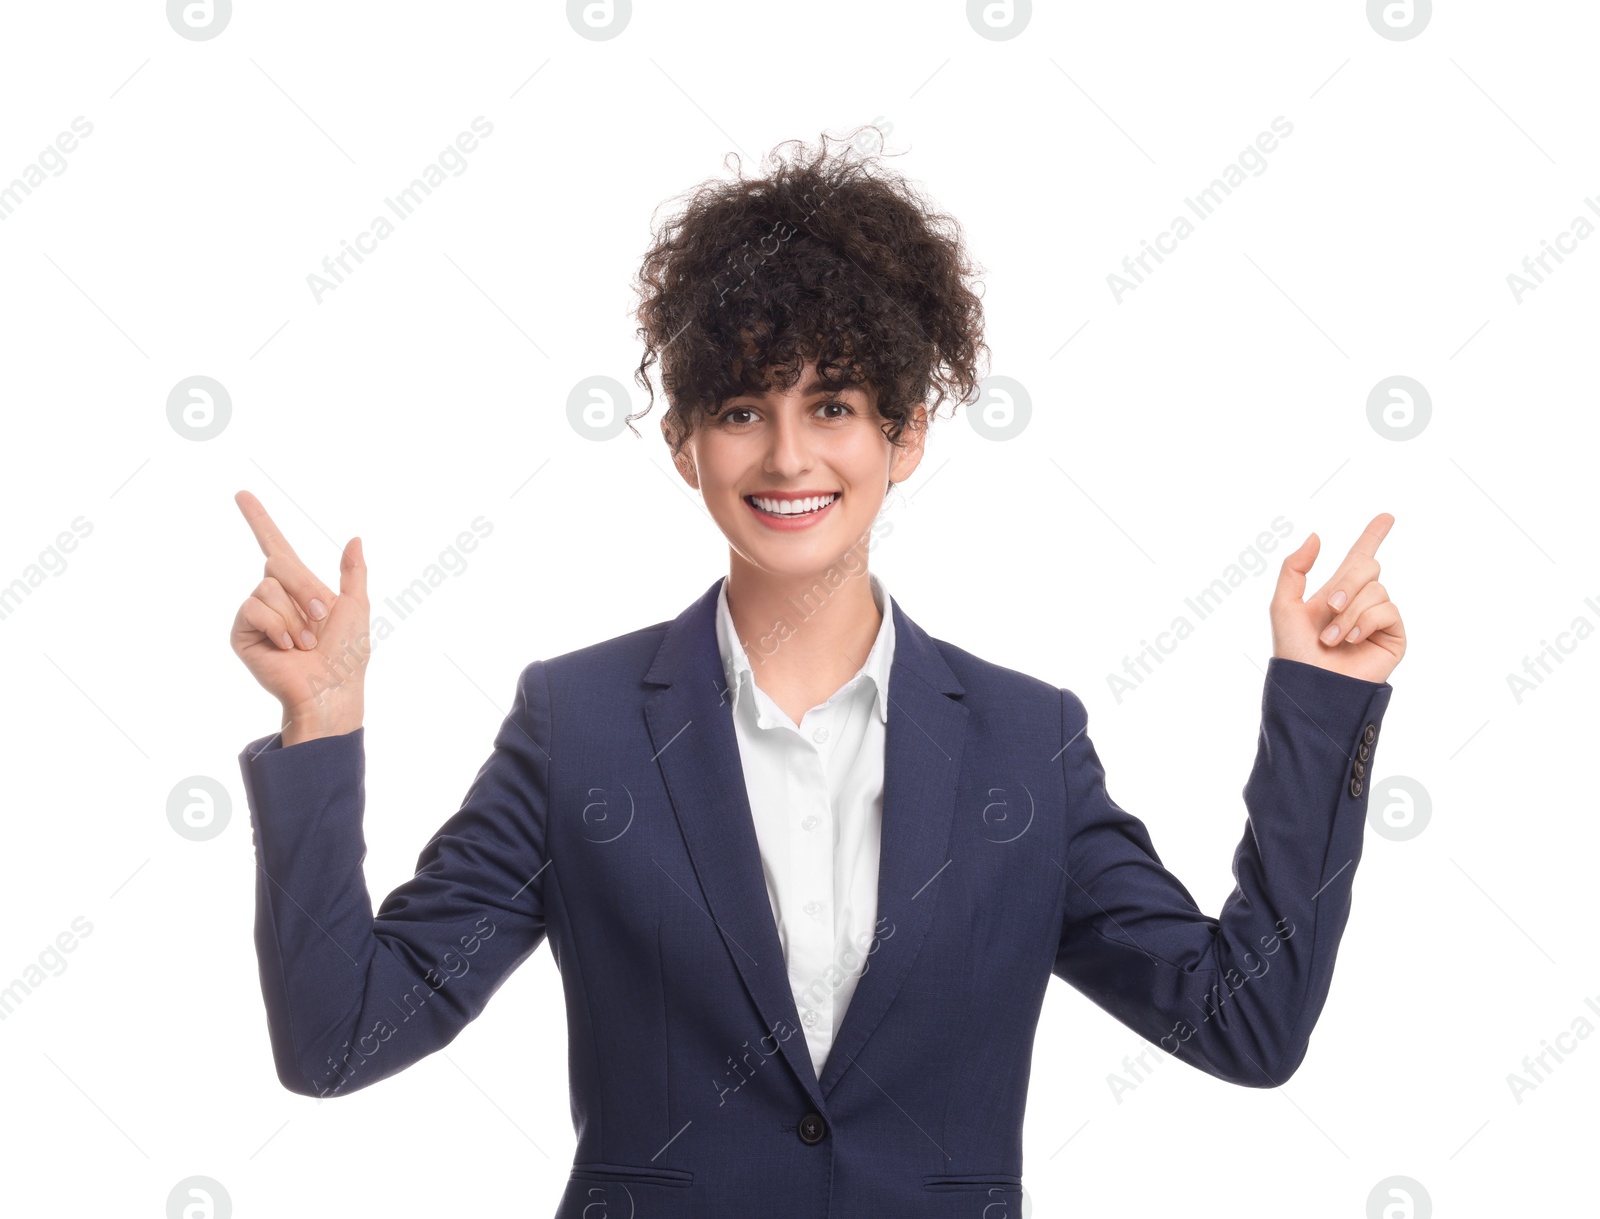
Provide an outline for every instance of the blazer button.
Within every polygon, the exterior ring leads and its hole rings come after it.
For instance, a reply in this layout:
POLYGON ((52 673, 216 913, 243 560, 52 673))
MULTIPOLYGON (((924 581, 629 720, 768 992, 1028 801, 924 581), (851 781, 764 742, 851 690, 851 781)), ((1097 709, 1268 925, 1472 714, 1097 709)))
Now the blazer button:
POLYGON ((1371 747, 1367 742, 1363 741, 1358 746, 1358 757, 1364 763, 1370 759, 1371 747))
POLYGON ((1377 732, 1375 724, 1369 722, 1365 727, 1363 733, 1363 741, 1369 745, 1375 742, 1377 732))
POLYGON ((822 1141, 827 1132, 825 1123, 822 1117, 816 1112, 808 1112, 799 1121, 798 1132, 802 1141, 809 1145, 814 1145, 822 1141))
POLYGON ((1362 778, 1353 776, 1350 780, 1349 787, 1349 792, 1352 797, 1358 797, 1362 794, 1363 787, 1362 778))
POLYGON ((1359 758, 1353 762, 1352 770, 1354 778, 1363 778, 1367 770, 1364 764, 1359 758))

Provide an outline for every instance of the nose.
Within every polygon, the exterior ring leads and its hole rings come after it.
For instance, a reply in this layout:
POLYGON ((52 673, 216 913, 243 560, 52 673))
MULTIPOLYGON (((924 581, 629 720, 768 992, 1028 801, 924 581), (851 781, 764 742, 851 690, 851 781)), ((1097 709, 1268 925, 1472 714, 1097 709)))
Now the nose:
POLYGON ((798 409, 781 409, 773 413, 775 421, 770 433, 771 440, 765 464, 766 471, 784 478, 793 478, 808 471, 812 467, 811 440, 798 409))

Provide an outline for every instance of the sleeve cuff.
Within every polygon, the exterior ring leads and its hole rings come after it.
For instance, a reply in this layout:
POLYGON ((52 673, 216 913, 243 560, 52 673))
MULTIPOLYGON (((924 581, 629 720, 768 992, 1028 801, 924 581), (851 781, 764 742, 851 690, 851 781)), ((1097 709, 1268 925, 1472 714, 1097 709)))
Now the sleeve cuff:
MULTIPOLYGON (((364 725, 346 734, 322 737, 283 747, 281 731, 251 741, 238 756, 259 851, 269 866, 283 864, 276 856, 299 838, 307 827, 327 817, 330 810, 353 807, 360 810, 364 783, 364 725)), ((349 827, 328 827, 330 832, 350 832, 349 827)))
POLYGON ((1382 721, 1393 692, 1393 685, 1360 679, 1300 661, 1274 657, 1269 660, 1263 692, 1262 714, 1263 732, 1276 727, 1286 740, 1303 739, 1314 755, 1324 749, 1335 750, 1344 757, 1344 784, 1347 797, 1359 800, 1369 780, 1370 764, 1382 721))

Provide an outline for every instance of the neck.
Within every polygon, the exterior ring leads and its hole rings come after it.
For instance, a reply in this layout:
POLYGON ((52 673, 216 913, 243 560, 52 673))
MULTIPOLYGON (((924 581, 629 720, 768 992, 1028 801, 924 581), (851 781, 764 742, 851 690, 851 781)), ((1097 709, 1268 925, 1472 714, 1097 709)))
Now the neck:
POLYGON ((729 612, 740 641, 745 647, 757 684, 768 692, 810 685, 831 693, 861 669, 881 626, 882 615, 874 600, 865 563, 851 576, 833 568, 813 575, 787 577, 754 567, 731 551, 727 594, 729 612))

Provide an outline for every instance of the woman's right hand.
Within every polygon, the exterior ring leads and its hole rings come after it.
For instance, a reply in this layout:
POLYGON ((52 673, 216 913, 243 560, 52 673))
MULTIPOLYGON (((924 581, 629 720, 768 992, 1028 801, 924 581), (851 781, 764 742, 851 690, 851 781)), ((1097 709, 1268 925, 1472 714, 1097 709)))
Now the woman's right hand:
POLYGON ((239 491, 234 498, 266 557, 264 579, 239 608, 231 632, 231 647, 262 686, 278 699, 283 709, 283 747, 321 736, 342 735, 362 726, 365 667, 371 651, 365 566, 359 536, 348 541, 341 558, 339 594, 335 595, 299 558, 258 500, 248 491, 239 491))

